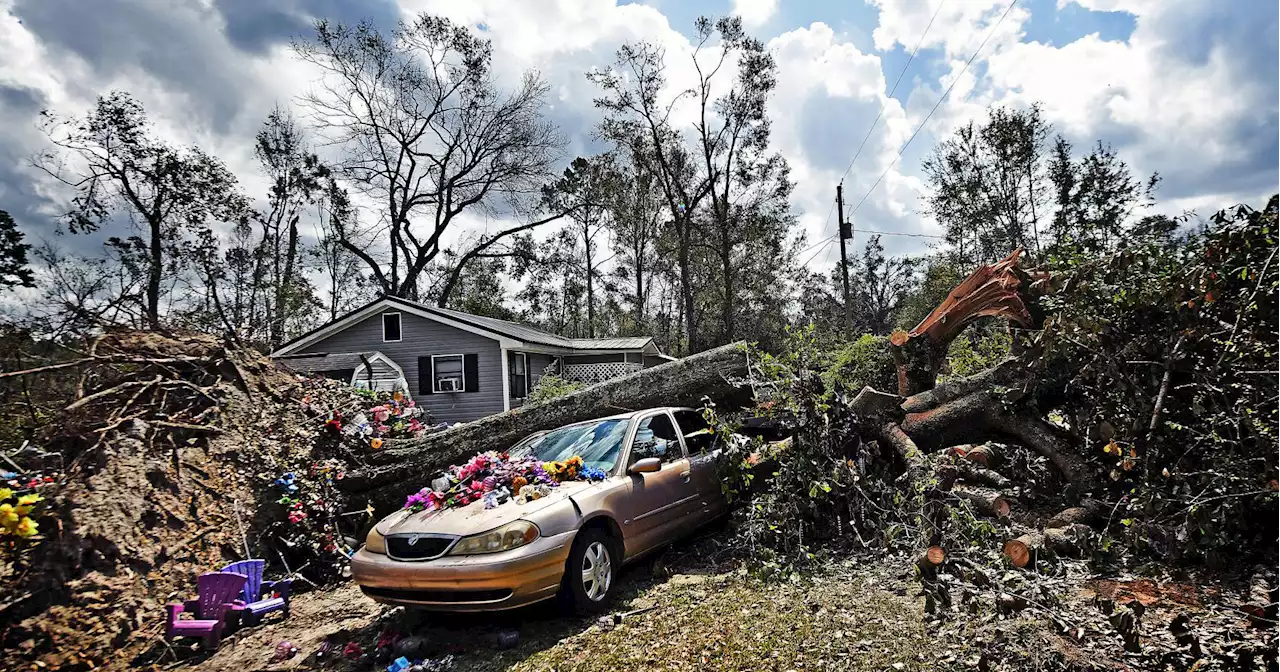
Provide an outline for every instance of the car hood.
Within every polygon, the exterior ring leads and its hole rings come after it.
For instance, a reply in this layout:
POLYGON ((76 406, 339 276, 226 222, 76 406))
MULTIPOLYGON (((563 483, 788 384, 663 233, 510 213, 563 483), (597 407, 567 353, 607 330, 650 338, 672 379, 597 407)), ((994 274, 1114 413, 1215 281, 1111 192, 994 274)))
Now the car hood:
POLYGON ((552 506, 573 506, 569 501, 571 496, 593 487, 600 487, 599 483, 591 483, 583 481, 571 481, 562 484, 545 497, 522 504, 512 500, 491 509, 485 509, 481 500, 462 507, 414 513, 404 510, 398 511, 381 520, 376 527, 379 534, 433 533, 465 536, 488 531, 552 506))

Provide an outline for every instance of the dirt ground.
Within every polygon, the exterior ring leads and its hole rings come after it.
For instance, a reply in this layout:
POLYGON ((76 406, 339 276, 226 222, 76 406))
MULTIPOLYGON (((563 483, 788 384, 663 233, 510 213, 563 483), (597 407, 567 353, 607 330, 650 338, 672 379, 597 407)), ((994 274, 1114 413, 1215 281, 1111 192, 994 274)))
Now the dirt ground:
POLYGON ((859 670, 936 670, 919 603, 906 584, 883 583, 891 578, 846 565, 793 584, 761 584, 739 571, 682 566, 668 570, 661 558, 626 570, 614 612, 623 615, 621 624, 613 625, 611 615, 601 619, 566 616, 551 602, 502 614, 442 616, 380 607, 349 584, 329 592, 314 592, 298 597, 290 619, 270 619, 266 625, 235 634, 210 658, 195 654, 178 667, 206 672, 244 672, 248 670, 374 669, 316 653, 327 638, 338 643, 338 651, 349 641, 372 643, 384 630, 424 637, 430 657, 454 655, 453 670, 757 670, 828 669, 859 670), (291 660, 273 662, 275 647, 285 639, 300 650, 291 660), (518 644, 508 649, 499 645, 500 634, 518 632, 518 644))
POLYGON ((1238 597, 1230 586, 1204 585, 1192 579, 1098 578, 1075 566, 1066 577, 1037 577, 1057 603, 1033 605, 1016 613, 1000 614, 993 594, 968 599, 957 594, 954 607, 943 617, 926 616, 918 584, 903 558, 831 560, 790 580, 761 582, 733 564, 714 564, 723 533, 680 544, 656 558, 626 569, 613 613, 603 618, 569 617, 550 603, 499 614, 433 615, 380 606, 362 596, 353 584, 298 596, 292 616, 233 634, 212 657, 183 648, 156 662, 168 669, 227 672, 323 669, 350 672, 386 669, 384 664, 343 660, 340 650, 352 640, 369 650, 384 632, 422 638, 422 656, 435 659, 452 654, 452 670, 582 671, 629 670, 1193 670, 1275 670, 1275 631, 1251 626, 1244 615, 1225 606, 1238 597), (1099 600, 1144 604, 1141 652, 1127 652, 1118 633, 1098 607, 1099 600), (1192 657, 1190 640, 1175 641, 1173 622, 1184 618, 1201 655, 1192 657), (279 642, 290 641, 300 652, 288 660, 272 661, 279 642), (512 646, 501 645, 514 632, 519 640, 512 646), (328 640, 331 653, 317 655, 328 640))

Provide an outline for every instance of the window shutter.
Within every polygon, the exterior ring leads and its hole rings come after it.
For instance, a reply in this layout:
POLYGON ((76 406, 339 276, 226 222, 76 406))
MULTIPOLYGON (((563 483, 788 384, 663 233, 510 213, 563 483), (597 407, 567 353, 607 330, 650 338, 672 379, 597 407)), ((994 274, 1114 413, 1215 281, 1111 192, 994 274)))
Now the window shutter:
POLYGON ((419 394, 432 394, 434 374, 432 364, 432 360, 429 355, 424 357, 418 357, 418 372, 419 394))
POLYGON ((464 387, 466 393, 479 392, 480 388, 478 366, 478 354, 465 354, 463 358, 464 387))

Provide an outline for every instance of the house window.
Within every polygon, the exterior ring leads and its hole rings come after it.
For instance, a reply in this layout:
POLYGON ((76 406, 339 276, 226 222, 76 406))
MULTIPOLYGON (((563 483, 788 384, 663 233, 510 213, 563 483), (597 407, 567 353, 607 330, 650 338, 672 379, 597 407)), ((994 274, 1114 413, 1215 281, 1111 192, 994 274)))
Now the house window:
POLYGON ((454 355, 432 355, 433 391, 437 393, 462 392, 466 391, 464 371, 464 357, 460 354, 454 355))
POLYGON ((528 396, 529 382, 526 353, 508 353, 508 368, 510 396, 514 399, 522 399, 528 396))
POLYGON ((382 313, 383 342, 397 342, 401 341, 401 314, 397 312, 392 313, 382 313))

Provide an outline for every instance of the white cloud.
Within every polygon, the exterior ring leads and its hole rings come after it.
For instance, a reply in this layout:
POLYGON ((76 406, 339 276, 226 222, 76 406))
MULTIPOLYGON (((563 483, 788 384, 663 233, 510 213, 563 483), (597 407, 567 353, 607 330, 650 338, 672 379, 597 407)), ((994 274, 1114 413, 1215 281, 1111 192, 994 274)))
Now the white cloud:
POLYGON ((745 26, 749 28, 758 28, 769 22, 777 14, 779 0, 732 0, 732 13, 741 17, 745 26))

